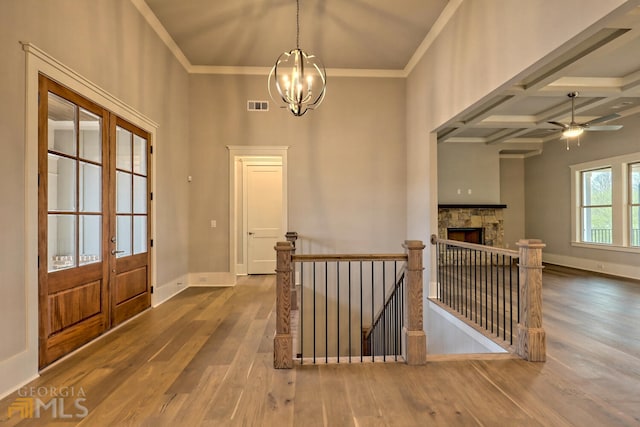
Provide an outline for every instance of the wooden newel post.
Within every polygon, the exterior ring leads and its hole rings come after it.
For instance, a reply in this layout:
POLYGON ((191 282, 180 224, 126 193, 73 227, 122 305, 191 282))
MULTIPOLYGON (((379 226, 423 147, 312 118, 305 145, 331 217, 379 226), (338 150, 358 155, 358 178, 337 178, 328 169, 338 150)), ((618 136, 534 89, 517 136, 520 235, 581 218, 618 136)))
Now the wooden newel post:
POLYGON ((531 239, 527 240, 520 240, 517 244, 519 250, 520 302, 519 300, 520 319, 518 330, 516 353, 525 360, 536 362, 544 362, 546 358, 546 335, 542 325, 542 250, 546 245, 539 240, 531 239))
POLYGON ((407 313, 403 330, 405 336, 406 350, 406 362, 410 365, 421 365, 426 363, 426 336, 423 326, 423 251, 425 247, 422 241, 418 241, 406 240, 403 246, 407 251, 408 258, 407 263, 407 313))
POLYGON ((292 268, 291 265, 291 256, 294 248, 290 242, 278 242, 275 248, 277 254, 276 277, 276 333, 274 339, 274 368, 279 369, 291 369, 293 365, 292 353, 293 349, 293 343, 291 331, 291 284, 290 286, 292 268))
MULTIPOLYGON (((297 296, 297 292, 295 280, 295 272, 292 267, 291 276, 291 300, 290 298, 291 304, 291 310, 298 310, 297 296)), ((286 240, 292 243, 293 249, 293 254, 295 253, 296 247, 296 242, 298 238, 297 232, 287 232, 285 235, 286 240)))

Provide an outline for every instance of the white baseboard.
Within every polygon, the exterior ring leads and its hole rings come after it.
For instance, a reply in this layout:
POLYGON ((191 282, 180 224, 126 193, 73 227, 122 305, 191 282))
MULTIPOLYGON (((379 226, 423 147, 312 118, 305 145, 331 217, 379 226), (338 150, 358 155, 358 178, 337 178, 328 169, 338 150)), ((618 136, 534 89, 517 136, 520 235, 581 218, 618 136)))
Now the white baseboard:
POLYGON ((618 276, 627 278, 636 279, 640 276, 640 266, 613 263, 590 259, 574 257, 543 252, 543 262, 573 268, 618 276))
POLYGON ((188 274, 185 274, 169 282, 159 285, 154 286, 154 292, 152 295, 152 306, 154 308, 167 301, 179 293, 183 291, 189 287, 188 274))
POLYGON ((235 286, 236 282, 236 275, 230 272, 203 272, 199 273, 189 273, 188 278, 188 284, 192 287, 224 287, 235 286))
POLYGON ((27 350, 0 362, 0 400, 26 384, 39 377, 37 366, 38 366, 38 352, 27 350))

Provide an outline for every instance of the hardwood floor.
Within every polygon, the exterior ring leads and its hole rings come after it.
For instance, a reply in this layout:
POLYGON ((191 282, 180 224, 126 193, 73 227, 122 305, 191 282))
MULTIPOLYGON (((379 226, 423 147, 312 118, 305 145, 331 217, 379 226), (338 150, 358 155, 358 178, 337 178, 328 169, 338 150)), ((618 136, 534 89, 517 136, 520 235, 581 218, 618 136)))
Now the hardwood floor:
MULTIPOLYGON (((8 407, 13 408, 21 396, 15 393, 0 401, 0 426, 290 426, 458 426, 640 426, 640 283, 585 275, 568 270, 548 267, 544 273, 544 321, 548 342, 547 363, 528 363, 519 359, 490 356, 468 358, 433 356, 425 367, 392 363, 298 366, 291 370, 272 369, 275 289, 274 276, 258 276, 241 279, 237 287, 224 289, 190 288, 158 308, 150 310, 40 374, 39 378, 21 390, 36 392, 67 387, 63 411, 52 418, 52 407, 41 410, 41 419, 21 419, 16 412, 8 418, 8 407), (86 407, 86 418, 72 418, 86 407), (79 393, 87 399, 74 407, 79 393), (70 414, 71 419, 61 419, 61 414, 70 414)), ((49 396, 40 396, 43 402, 49 402, 49 396)))

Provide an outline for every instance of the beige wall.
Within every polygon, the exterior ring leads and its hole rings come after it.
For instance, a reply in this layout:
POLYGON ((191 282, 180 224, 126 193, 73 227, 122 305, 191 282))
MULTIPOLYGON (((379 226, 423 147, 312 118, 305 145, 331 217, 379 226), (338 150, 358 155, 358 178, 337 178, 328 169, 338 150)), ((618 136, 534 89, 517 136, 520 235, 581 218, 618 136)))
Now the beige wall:
POLYGON ((528 238, 525 234, 525 176, 524 159, 500 159, 500 179, 501 199, 502 203, 508 206, 503 212, 504 216, 504 242, 506 248, 517 250, 516 242, 521 239, 528 238))
POLYGON ((442 204, 468 204, 472 203, 501 204, 500 181, 500 171, 499 146, 473 143, 447 143, 438 145, 438 202, 442 204))
MULTIPOLYGON (((561 2, 547 0, 520 2, 509 0, 468 0, 463 2, 411 72, 407 80, 407 236, 426 241, 437 229, 437 189, 434 184, 437 174, 436 139, 432 133, 441 125, 459 113, 487 99, 492 92, 506 87, 553 57, 557 57, 570 48, 568 40, 580 34, 579 40, 598 30, 597 21, 626 2, 622 0, 568 0, 561 2)), ((428 245, 425 257, 426 267, 432 266, 433 261, 428 245)), ((435 282, 434 269, 431 269, 431 280, 435 282)), ((460 2, 450 1, 451 8, 460 2)))
POLYGON ((156 143, 156 168, 155 209, 158 214, 156 234, 157 266, 156 286, 161 286, 187 273, 187 221, 188 197, 185 177, 188 163, 188 75, 159 40, 129 0, 59 0, 53 1, 31 0, 0 0, 0 92, 4 96, 0 106, 0 143, 2 147, 0 166, 3 176, 0 181, 2 238, 0 248, 0 395, 36 373, 37 347, 33 345, 33 332, 37 333, 37 324, 28 323, 27 297, 32 291, 24 273, 34 269, 24 261, 35 254, 25 254, 26 218, 30 213, 25 206, 25 163, 31 159, 25 159, 25 55, 18 41, 31 42, 64 64, 159 124, 156 143))
POLYGON ((402 252, 401 244, 405 235, 406 207, 405 170, 405 91, 403 79, 363 79, 328 77, 329 85, 327 97, 320 108, 301 117, 295 117, 271 103, 269 112, 246 112, 247 100, 267 100, 266 76, 227 76, 193 75, 190 82, 191 150, 190 174, 194 177, 191 184, 189 268, 191 272, 229 272, 229 165, 227 145, 252 146, 288 146, 288 208, 289 230, 299 232, 301 249, 307 252, 402 252), (211 218, 217 220, 217 229, 209 228, 211 218))
POLYGON ((0 250, 0 395, 36 373, 31 325, 27 330, 27 285, 24 272, 34 268, 26 265, 25 230, 25 162, 25 56, 18 42, 29 41, 159 124, 155 156, 157 227, 156 231, 157 287, 168 286, 190 271, 228 271, 228 167, 226 145, 289 145, 289 228, 299 232, 313 250, 338 251, 395 251, 403 237, 427 240, 431 230, 435 231, 437 194, 437 152, 433 130, 455 114, 480 101, 491 92, 537 65, 538 61, 624 1, 618 0, 579 0, 523 2, 508 0, 466 0, 406 80, 329 78, 329 91, 323 107, 298 120, 281 111, 250 115, 245 112, 247 98, 266 99, 263 77, 188 76, 128 0, 0 0, 0 94, 0 140, 2 144, 0 194, 0 222, 3 226, 0 250), (211 231, 208 220, 216 219, 219 226, 211 231), (193 184, 187 184, 186 176, 193 175, 193 184))
POLYGON ((637 115, 625 118, 616 120, 615 124, 623 124, 623 129, 612 132, 587 132, 581 138, 581 146, 572 148, 568 152, 564 141, 557 140, 545 142, 543 154, 526 160, 526 179, 525 184, 526 206, 526 232, 528 237, 542 239, 547 246, 542 254, 554 256, 548 261, 556 261, 581 268, 600 270, 595 264, 604 264, 604 272, 623 273, 615 270, 616 265, 631 266, 637 270, 639 263, 639 254, 575 247, 571 246, 571 207, 570 198, 571 184, 570 165, 627 154, 640 152, 640 145, 638 138, 640 127, 637 115))

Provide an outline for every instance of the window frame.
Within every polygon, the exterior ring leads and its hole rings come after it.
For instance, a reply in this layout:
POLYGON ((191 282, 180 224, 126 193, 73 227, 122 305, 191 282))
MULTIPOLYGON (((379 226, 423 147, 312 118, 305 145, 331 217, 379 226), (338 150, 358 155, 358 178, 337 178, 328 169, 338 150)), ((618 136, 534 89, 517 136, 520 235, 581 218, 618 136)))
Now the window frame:
POLYGON ((576 247, 623 252, 640 253, 640 247, 631 245, 631 181, 631 164, 640 163, 640 152, 570 165, 571 175, 571 246, 576 247), (582 241, 583 188, 582 173, 606 168, 610 168, 612 175, 612 198, 611 202, 612 214, 612 243, 598 243, 582 241))
POLYGON ((633 246, 633 209, 636 208, 640 211, 640 193, 638 199, 634 204, 633 195, 633 187, 632 170, 635 165, 640 169, 640 161, 638 162, 629 162, 627 165, 627 169, 628 177, 626 182, 628 191, 627 195, 628 199, 628 211, 627 232, 629 240, 629 246, 632 248, 640 248, 640 238, 637 246, 633 246))

